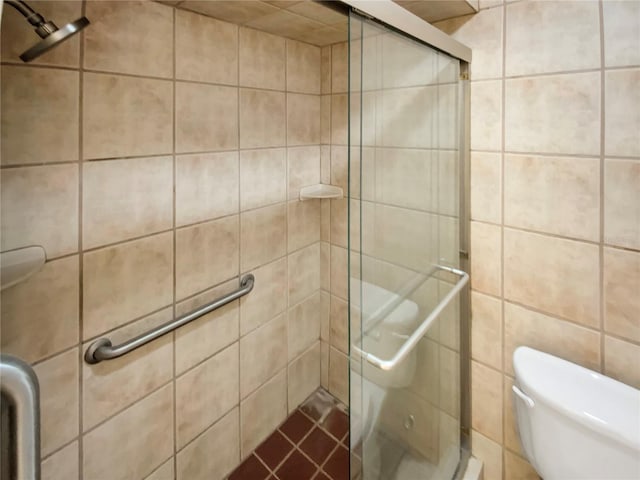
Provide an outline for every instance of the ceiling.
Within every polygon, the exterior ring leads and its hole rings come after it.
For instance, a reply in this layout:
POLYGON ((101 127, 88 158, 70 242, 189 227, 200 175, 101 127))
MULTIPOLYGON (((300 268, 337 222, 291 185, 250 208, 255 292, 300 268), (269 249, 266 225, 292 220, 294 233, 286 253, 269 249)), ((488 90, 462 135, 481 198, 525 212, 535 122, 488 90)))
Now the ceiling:
MULTIPOLYGON (((232 23, 245 26, 319 46, 323 46, 346 41, 348 37, 348 17, 340 11, 341 2, 330 1, 296 0, 157 0, 181 9, 192 11, 232 23)), ((430 23, 457 16, 473 13, 478 10, 478 0, 393 0, 399 5, 430 23)))

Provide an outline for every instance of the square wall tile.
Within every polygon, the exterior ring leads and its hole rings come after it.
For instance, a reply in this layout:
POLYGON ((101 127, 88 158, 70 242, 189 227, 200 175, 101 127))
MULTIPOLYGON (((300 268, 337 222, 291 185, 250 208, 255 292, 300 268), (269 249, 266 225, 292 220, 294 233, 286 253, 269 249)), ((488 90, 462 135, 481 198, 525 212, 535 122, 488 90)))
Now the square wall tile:
POLYGON ((311 145, 320 143, 320 95, 287 94, 287 145, 293 146, 298 145, 311 145))
POLYGON ((176 157, 175 190, 176 225, 181 226, 228 215, 238 213, 239 209, 239 182, 238 178, 239 160, 237 152, 223 152, 218 153, 183 155, 176 157))
POLYGON ((321 301, 320 292, 318 291, 288 310, 288 360, 290 361, 294 359, 317 341, 320 337, 321 309, 321 301))
POLYGON ((459 41, 473 49, 473 61, 471 65, 471 76, 473 80, 498 78, 502 76, 503 21, 503 8, 494 8, 481 11, 476 14, 453 18, 436 23, 435 26, 459 41))
POLYGON ((528 346, 559 357, 597 371, 600 369, 600 336, 599 332, 565 321, 533 311, 505 301, 504 310, 504 358, 505 374, 514 375, 512 360, 515 349, 519 346, 528 346))
POLYGON ((83 436, 83 473, 86 478, 100 478, 108 470, 110 478, 121 480, 130 480, 134 478, 144 478, 164 462, 173 452, 173 389, 171 385, 167 385, 93 430, 83 436))
POLYGON ((332 51, 331 56, 331 93, 344 93, 348 91, 348 68, 349 64, 348 53, 348 42, 343 42, 331 46, 332 51))
MULTIPOLYGON (((15 8, 8 8, 3 10, 1 30, 1 38, 2 62, 22 63, 19 57, 22 53, 33 46, 35 42, 32 29, 25 27, 24 18, 15 8)), ((71 19, 79 18, 82 14, 82 2, 77 0, 52 2, 35 0, 28 4, 45 18, 55 22, 58 26, 62 26, 71 19)), ((80 36, 74 36, 29 63, 33 65, 50 65, 55 66, 78 67, 79 63, 79 56, 80 36)))
POLYGON ((251 0, 239 2, 236 0, 219 0, 214 3, 208 0, 186 0, 181 2, 181 7, 213 17, 219 18, 225 21, 236 24, 243 24, 257 17, 261 17, 273 12, 278 12, 277 8, 262 1, 255 1, 251 0))
POLYGON ((331 95, 331 145, 347 145, 348 141, 348 98, 346 94, 331 95))
POLYGON ((625 70, 605 71, 605 110, 604 114, 605 128, 605 151, 606 155, 640 157, 640 116, 640 109, 632 107, 640 105, 640 68, 625 70))
POLYGON ((348 357, 341 352, 331 347, 330 346, 329 357, 328 384, 330 393, 332 394, 342 402, 347 405, 349 404, 349 364, 348 357))
POLYGON ((539 480, 537 473, 530 463, 522 457, 513 453, 508 450, 504 450, 504 461, 503 459, 504 467, 504 478, 512 479, 533 480, 539 480))
POLYGON ((176 26, 175 30, 176 42, 176 79, 233 85, 238 85, 238 26, 217 20, 210 17, 176 9, 176 26), (215 50, 215 54, 212 54, 212 46, 215 50))
POLYGON ((88 339, 162 307, 171 304, 173 295, 173 234, 169 232, 90 252, 84 254, 83 273, 83 338, 88 339))
POLYGON ((640 310, 640 265, 640 253, 631 251, 608 248, 604 248, 603 284, 604 296, 604 325, 606 331, 636 342, 640 342, 640 318, 638 314, 640 310))
POLYGON ((473 361, 471 365, 472 423, 473 428, 495 442, 502 443, 502 374, 477 362, 473 361))
POLYGON ((592 72, 506 80, 505 89, 505 150, 513 152, 564 154, 599 155, 600 151, 600 72, 592 72))
POLYGON ((320 76, 321 56, 320 48, 314 45, 311 45, 293 40, 287 40, 287 91, 291 92, 313 94, 321 94, 320 84, 321 80, 320 76))
POLYGON ((471 149, 476 150, 501 151, 502 139, 502 81, 483 81, 481 82, 472 82, 471 87, 471 103, 473 106, 470 113, 471 119, 471 149))
POLYGON ((250 295, 245 296, 240 299, 240 310, 241 314, 240 327, 241 335, 244 335, 267 322, 286 309, 287 305, 287 259, 283 258, 251 271, 255 278, 255 285, 250 295))
POLYGON ((600 160, 596 158, 542 157, 515 155, 506 155, 504 162, 504 206, 504 221, 506 225, 597 242, 600 235, 600 160))
POLYGON ((154 155, 173 152, 173 84, 169 81, 102 74, 84 73, 83 100, 83 154, 85 159, 111 158, 141 155, 154 155))
POLYGON ((240 409, 241 445, 241 458, 247 457, 287 416, 287 370, 283 370, 241 402, 240 409))
POLYGON ((304 147, 293 147, 287 148, 288 182, 288 200, 299 199, 300 188, 306 186, 316 184, 320 182, 320 146, 306 146, 304 147))
POLYGON ((502 238, 501 227, 477 222, 471 222, 470 245, 471 249, 470 253, 471 259, 471 286, 475 290, 497 296, 501 295, 502 284, 501 280, 502 262, 502 238))
POLYGON ((188 227, 176 231, 176 298, 181 299, 204 290, 238 275, 239 253, 239 233, 238 216, 234 215, 217 220, 188 227))
POLYGON ((297 407, 320 386, 320 342, 317 342, 298 358, 291 363, 288 368, 288 402, 289 412, 293 411, 297 407))
POLYGON ((599 328, 599 284, 600 273, 599 260, 599 249, 596 245, 515 230, 504 229, 504 298, 509 299, 590 327, 599 328))
POLYGON ((606 67, 640 65, 640 49, 638 49, 638 33, 640 29, 640 3, 631 1, 620 1, 608 0, 603 3, 604 59, 606 67))
POLYGON ((87 249, 172 228, 173 222, 173 158, 167 156, 146 158, 93 162, 87 163, 83 168, 83 248, 87 249))
POLYGON ((219 150, 231 150, 238 148, 238 93, 237 88, 221 86, 176 82, 176 151, 180 153, 219 150))
MULTIPOLYGON (((176 371, 179 375, 239 339, 239 301, 234 301, 195 320, 177 330, 175 336, 176 371)), ((234 279, 178 304, 175 311, 177 316, 186 315, 207 303, 215 300, 238 288, 238 281, 234 279)))
MULTIPOLYGON (((144 397, 171 380, 173 376, 173 342, 170 335, 165 335, 127 355, 126 358, 119 358, 93 365, 82 362, 82 406, 83 430, 86 431, 144 397)), ((113 343, 117 344, 173 319, 173 310, 168 308, 121 328, 109 335, 113 343)), ((84 344, 81 351, 86 351, 90 344, 84 344)), ((77 354, 75 359, 77 364, 77 354)))
POLYGON ((471 198, 471 219, 493 223, 501 223, 502 217, 502 159, 500 153, 471 152, 470 194, 471 198))
POLYGON ((576 70, 594 69, 600 67, 600 22, 598 1, 569 2, 565 1, 546 1, 544 2, 517 2, 506 5, 507 28, 506 33, 506 63, 505 68, 507 76, 515 76, 576 70))
POLYGON ((285 94, 280 92, 248 89, 242 88, 240 92, 240 148, 280 147, 286 145, 285 108, 285 94))
POLYGON ((238 403, 238 379, 239 375, 238 344, 233 345, 217 354, 183 375, 176 380, 176 444, 179 450, 216 421, 238 403))
POLYGON ((605 336, 604 352, 605 366, 605 374, 614 378, 635 388, 640 388, 640 375, 637 368, 630 368, 630 366, 637 364, 637 360, 640 356, 640 346, 607 336, 605 336))
POLYGON ((5 251, 32 245, 40 245, 45 249, 47 258, 51 259, 78 251, 78 164, 68 164, 8 169, 2 171, 0 187, 1 235, 1 249, 5 251))
MULTIPOLYGON (((239 408, 235 408, 176 455, 177 480, 209 480, 213 478, 223 478, 240 462, 239 408)), ((163 480, 161 477, 156 480, 163 480)))
POLYGON ((77 160, 79 156, 79 136, 78 132, 79 104, 79 72, 65 70, 5 65, 1 67, 2 80, 0 102, 2 115, 1 124, 1 149, 2 165, 12 165, 57 162, 63 162, 77 160))
POLYGON ((502 370, 502 326, 503 322, 502 317, 502 301, 475 291, 471 291, 471 308, 472 312, 471 333, 472 358, 488 365, 498 370, 502 370))
POLYGON ((321 48, 321 93, 324 95, 331 93, 331 64, 332 46, 325 46, 321 48))
POLYGON ((289 255, 288 268, 289 294, 289 306, 295 305, 320 288, 320 246, 319 242, 289 255))
POLYGON ((280 257, 286 253, 286 204, 276 205, 242 213, 241 218, 241 271, 246 272, 253 268, 263 265, 280 257))
POLYGON ((44 457, 73 439, 79 434, 79 366, 78 362, 79 352, 77 348, 47 360, 35 366, 34 369, 39 381, 41 404, 41 452, 44 457))
POLYGON ((349 352, 349 321, 348 312, 349 306, 347 302, 335 296, 331 296, 330 303, 330 341, 331 345, 346 354, 349 352))
POLYGON ((604 169, 604 240, 606 244, 636 249, 640 249, 640 161, 606 159, 604 169))
POLYGON ((241 210, 247 210, 285 201, 286 197, 286 149, 281 148, 277 149, 267 149, 244 151, 240 152, 240 202, 241 210))
POLYGON ((287 320, 286 315, 282 314, 240 339, 240 398, 245 398, 269 379, 287 364, 287 320))
POLYGON ((78 441, 74 441, 68 445, 42 461, 41 466, 41 474, 43 480, 80 480, 79 473, 79 464, 78 441))
POLYGON ((240 86, 269 89, 284 91, 286 66, 285 59, 285 48, 286 40, 282 37, 247 28, 240 28, 239 38, 240 86))
POLYGON ((17 356, 30 363, 52 355, 77 344, 79 335, 79 261, 77 255, 45 263, 41 270, 26 280, 1 292, 1 347, 3 352, 17 356))
POLYGON ((86 3, 86 16, 91 20, 91 27, 84 30, 84 68, 87 69, 148 76, 169 78, 173 76, 173 10, 156 2, 132 1, 101 1, 86 3))
POLYGON ((145 478, 145 480, 162 480, 171 478, 171 479, 175 478, 174 467, 174 461, 173 457, 172 457, 155 470, 152 474, 145 478))
POLYGON ((303 201, 293 201, 288 203, 288 251, 291 252, 319 241, 320 239, 320 200, 307 200, 303 201))

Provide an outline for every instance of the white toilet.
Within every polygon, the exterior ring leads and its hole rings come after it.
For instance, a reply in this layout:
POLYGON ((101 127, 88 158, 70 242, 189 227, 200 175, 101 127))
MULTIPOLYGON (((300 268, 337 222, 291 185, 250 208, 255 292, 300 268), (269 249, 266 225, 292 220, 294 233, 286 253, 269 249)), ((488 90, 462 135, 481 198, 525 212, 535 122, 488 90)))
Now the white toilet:
POLYGON ((631 387, 595 372, 545 353, 526 347, 518 347, 513 357, 516 380, 513 389, 519 436, 527 458, 544 480, 640 480, 640 390, 631 387))

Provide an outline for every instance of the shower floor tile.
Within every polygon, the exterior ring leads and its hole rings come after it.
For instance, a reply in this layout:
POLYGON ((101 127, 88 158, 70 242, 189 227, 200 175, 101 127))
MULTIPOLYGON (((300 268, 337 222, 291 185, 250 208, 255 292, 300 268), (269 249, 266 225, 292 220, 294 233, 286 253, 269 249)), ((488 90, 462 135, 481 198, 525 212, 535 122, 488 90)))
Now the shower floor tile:
POLYGON ((349 479, 349 463, 348 440, 349 420, 346 407, 340 403, 323 389, 318 389, 297 409, 227 478, 231 480, 338 480, 349 479))

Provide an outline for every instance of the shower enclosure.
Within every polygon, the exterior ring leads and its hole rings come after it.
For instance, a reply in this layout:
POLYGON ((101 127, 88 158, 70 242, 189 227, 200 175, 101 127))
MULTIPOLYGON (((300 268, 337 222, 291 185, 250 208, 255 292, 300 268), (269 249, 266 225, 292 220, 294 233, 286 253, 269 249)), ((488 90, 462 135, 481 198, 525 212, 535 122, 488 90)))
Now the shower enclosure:
POLYGON ((467 315, 465 284, 469 277, 462 271, 466 248, 464 182, 466 63, 372 20, 351 11, 349 30, 349 255, 350 341, 351 477, 368 479, 451 479, 464 469, 462 441, 468 414, 467 362, 468 330, 462 321, 467 315), (466 398, 463 406, 461 384, 466 398))

